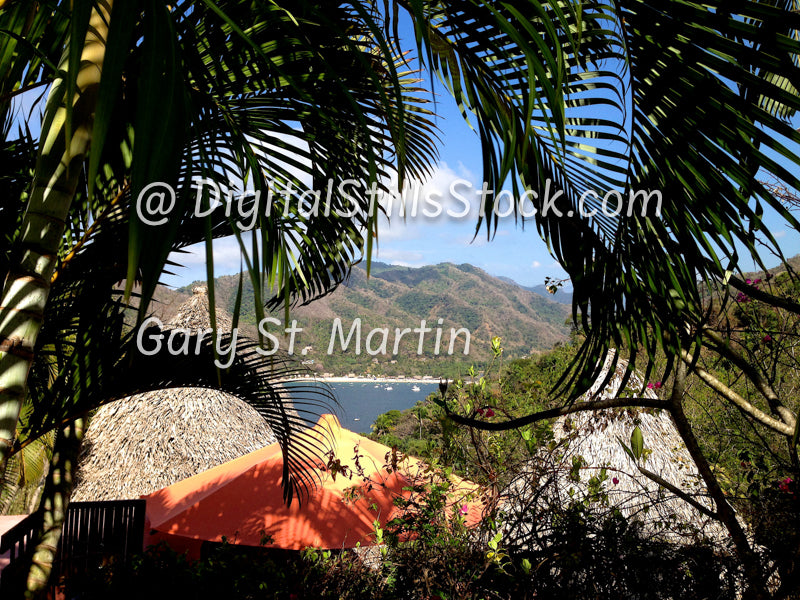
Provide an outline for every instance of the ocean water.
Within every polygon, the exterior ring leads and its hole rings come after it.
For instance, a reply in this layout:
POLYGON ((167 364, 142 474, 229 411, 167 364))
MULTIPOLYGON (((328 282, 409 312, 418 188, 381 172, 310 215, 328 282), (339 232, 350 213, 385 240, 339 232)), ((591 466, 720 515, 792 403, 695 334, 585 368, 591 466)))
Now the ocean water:
POLYGON ((438 391, 438 382, 424 383, 416 382, 400 383, 356 382, 340 383, 329 383, 341 406, 337 415, 343 427, 361 433, 367 433, 371 431, 370 427, 379 415, 393 409, 401 410, 413 407, 417 401, 423 400, 432 393, 438 391), (412 391, 414 386, 420 387, 420 391, 412 391))

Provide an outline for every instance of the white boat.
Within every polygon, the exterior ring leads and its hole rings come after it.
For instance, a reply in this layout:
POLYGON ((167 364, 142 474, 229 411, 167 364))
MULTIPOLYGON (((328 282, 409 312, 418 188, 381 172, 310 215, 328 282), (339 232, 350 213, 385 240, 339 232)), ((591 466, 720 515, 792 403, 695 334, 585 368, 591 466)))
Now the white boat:
POLYGON ((360 418, 354 418, 354 421, 360 421, 360 418))
POLYGON ((417 392, 418 392, 422 389, 419 386, 415 385, 412 387, 412 391, 417 392))
POLYGON ((392 386, 388 386, 384 389, 387 391, 389 391, 393 390, 393 387, 392 386))

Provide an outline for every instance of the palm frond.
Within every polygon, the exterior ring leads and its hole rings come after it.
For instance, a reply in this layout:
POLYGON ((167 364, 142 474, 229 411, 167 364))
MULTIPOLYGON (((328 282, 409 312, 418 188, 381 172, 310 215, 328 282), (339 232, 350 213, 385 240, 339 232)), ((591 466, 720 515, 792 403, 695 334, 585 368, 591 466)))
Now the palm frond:
MULTIPOLYGON (((485 180, 496 190, 506 183, 538 192, 536 226, 574 285, 574 316, 589 336, 571 372, 561 383, 574 399, 597 375, 609 345, 620 344, 652 354, 657 346, 671 348, 684 332, 685 323, 697 323, 703 318, 697 281, 722 281, 727 270, 738 270, 742 252, 761 264, 760 240, 780 256, 776 240, 761 225, 764 208, 770 207, 795 229, 798 221, 754 179, 757 172, 769 173, 791 189, 798 189, 797 151, 800 135, 785 119, 800 106, 797 90, 800 18, 796 2, 703 3, 630 1, 585 3, 491 2, 436 3, 408 0, 399 3, 413 16, 421 56, 457 99, 465 117, 473 123, 483 146, 485 180), (626 205, 612 199, 606 210, 582 219, 580 199, 587 192, 618 192, 626 205), (627 201, 637 191, 662 193, 661 214, 629 212, 627 201), (548 181, 562 194, 545 215, 543 202, 548 181)), ((497 222, 488 213, 487 231, 490 236, 497 222)), ((588 201, 584 210, 601 209, 600 201, 588 201)))

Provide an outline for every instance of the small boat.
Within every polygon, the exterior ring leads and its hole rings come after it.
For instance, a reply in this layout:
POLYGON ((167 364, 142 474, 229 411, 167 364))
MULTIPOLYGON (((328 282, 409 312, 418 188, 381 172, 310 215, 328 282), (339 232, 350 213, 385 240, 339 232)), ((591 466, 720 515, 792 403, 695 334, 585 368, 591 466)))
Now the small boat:
POLYGON ((412 387, 412 391, 417 392, 418 392, 422 389, 419 386, 415 385, 412 387))
POLYGON ((354 418, 354 421, 360 421, 360 418, 354 418))
POLYGON ((389 391, 393 390, 393 387, 392 386, 388 386, 384 389, 387 391, 389 391))

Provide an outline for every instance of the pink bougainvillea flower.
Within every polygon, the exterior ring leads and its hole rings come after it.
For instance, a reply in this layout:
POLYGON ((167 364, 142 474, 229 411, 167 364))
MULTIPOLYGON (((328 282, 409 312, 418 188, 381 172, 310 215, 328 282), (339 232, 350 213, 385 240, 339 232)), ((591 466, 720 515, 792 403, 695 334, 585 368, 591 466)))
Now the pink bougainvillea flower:
POLYGON ((659 381, 654 383, 654 388, 656 389, 660 389, 662 386, 663 385, 661 381, 659 381))
POLYGON ((747 278, 745 282, 748 286, 749 285, 752 283, 751 279, 747 278))
POLYGON ((482 416, 484 415, 484 409, 480 408, 476 410, 476 414, 482 416))
POLYGON ((459 512, 462 514, 460 515, 467 515, 468 511, 468 505, 464 504, 466 505, 462 505, 459 512))
POLYGON ((612 483, 615 485, 617 485, 619 483, 619 479, 617 477, 613 477, 612 479, 612 483))
POLYGON ((647 385, 647 389, 654 389, 654 384, 652 383, 648 383, 647 385))
POLYGON ((768 343, 772 342, 773 338, 768 334, 766 334, 762 339, 763 342, 768 343))
POLYGON ((493 417, 495 414, 492 408, 489 408, 485 409, 485 415, 488 419, 488 417, 493 417))

